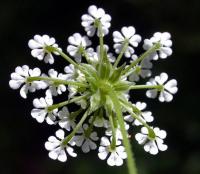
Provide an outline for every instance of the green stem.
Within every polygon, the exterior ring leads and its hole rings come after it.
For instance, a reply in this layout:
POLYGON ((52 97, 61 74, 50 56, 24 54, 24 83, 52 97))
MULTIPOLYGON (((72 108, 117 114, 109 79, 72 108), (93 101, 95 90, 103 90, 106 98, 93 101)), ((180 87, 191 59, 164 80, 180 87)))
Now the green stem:
POLYGON ((124 78, 132 74, 132 73, 136 73, 139 74, 138 71, 138 69, 139 67, 141 72, 141 67, 140 66, 136 66, 134 69, 130 69, 127 73, 123 75, 124 78))
POLYGON ((102 63, 104 51, 104 43, 103 39, 102 26, 100 21, 99 20, 98 25, 99 36, 100 50, 100 59, 102 63))
POLYGON ((132 85, 134 86, 130 86, 129 89, 155 89, 162 90, 163 89, 163 85, 132 85))
POLYGON ((80 65, 79 65, 74 61, 67 55, 59 49, 55 47, 50 46, 46 46, 45 49, 49 52, 56 52, 60 54, 58 55, 60 55, 71 64, 72 64, 78 69, 82 72, 83 72, 83 71, 80 65))
POLYGON ((71 113, 70 116, 70 120, 75 120, 76 118, 83 110, 81 107, 80 109, 76 111, 71 113))
POLYGON ((122 114, 121 107, 120 103, 116 95, 113 91, 110 91, 110 96, 113 102, 115 108, 116 114, 120 127, 123 138, 123 143, 125 147, 127 154, 127 160, 129 172, 129 174, 137 174, 137 171, 135 162, 132 150, 131 151, 131 146, 129 140, 128 141, 128 136, 127 132, 125 128, 125 125, 124 120, 122 114))
POLYGON ((80 87, 88 87, 88 85, 78 82, 70 81, 62 80, 57 78, 53 78, 47 77, 37 76, 39 77, 27 77, 27 82, 31 82, 41 80, 53 82, 53 83, 58 84, 72 85, 80 87))
POLYGON ((80 128, 87 117, 89 112, 90 108, 88 108, 87 111, 86 111, 81 119, 74 129, 68 136, 63 139, 61 144, 63 145, 61 146, 66 146, 68 143, 72 138, 75 134, 80 128))
POLYGON ((49 112, 57 108, 63 107, 64 106, 78 101, 82 99, 86 98, 91 94, 87 94, 85 95, 72 98, 74 99, 69 100, 56 104, 49 106, 48 109, 49 112))
POLYGON ((159 49, 160 49, 161 45, 159 42, 157 43, 145 52, 137 59, 130 64, 122 73, 122 74, 126 74, 129 70, 140 62, 152 53, 159 49))
POLYGON ((99 72, 101 72, 103 62, 104 50, 104 44, 103 37, 102 26, 100 21, 98 21, 98 26, 99 36, 100 50, 100 56, 99 61, 100 59, 99 64, 99 72))
POLYGON ((143 120, 135 113, 134 114, 134 109, 135 109, 132 104, 126 101, 124 101, 120 103, 124 106, 124 107, 131 115, 133 118, 138 120, 141 124, 147 128, 149 133, 149 137, 153 139, 155 138, 155 134, 152 128, 143 120), (129 108, 132 108, 132 112, 128 109, 129 108), (126 107, 128 106, 128 108, 126 107))
POLYGON ((114 121, 112 110, 111 110, 107 108, 106 111, 107 109, 107 113, 111 127, 112 131, 112 136, 111 149, 115 149, 116 147, 116 130, 115 126, 114 121))
POLYGON ((123 47, 115 62, 113 67, 116 68, 122 57, 125 52, 126 51, 129 44, 129 40, 127 39, 126 39, 123 44, 123 47))
POLYGON ((80 66, 68 56, 63 52, 59 49, 55 47, 50 46, 46 46, 45 49, 50 52, 56 52, 60 54, 58 55, 60 55, 66 60, 70 63, 74 65, 76 67, 80 66))

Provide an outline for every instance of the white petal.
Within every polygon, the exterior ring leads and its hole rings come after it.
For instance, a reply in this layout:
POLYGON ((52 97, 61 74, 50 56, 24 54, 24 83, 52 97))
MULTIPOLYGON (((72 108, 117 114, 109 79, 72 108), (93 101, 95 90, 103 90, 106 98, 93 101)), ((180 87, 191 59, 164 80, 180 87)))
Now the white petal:
POLYGON ((107 160, 107 164, 111 166, 115 166, 116 157, 115 157, 114 153, 111 153, 111 154, 107 160))
POLYGON ((168 81, 164 86, 166 90, 167 90, 171 93, 174 94, 178 91, 177 85, 177 81, 175 79, 171 79, 173 80, 168 81))
POLYGON ((125 38, 130 39, 135 33, 135 28, 131 26, 129 27, 123 27, 121 30, 123 34, 125 37, 125 38))
POLYGON ((121 42, 124 41, 124 37, 122 36, 120 32, 116 31, 114 31, 113 34, 113 39, 115 43, 121 42))
POLYGON ((32 40, 29 40, 28 44, 29 48, 33 49, 40 48, 43 46, 42 44, 35 41, 36 40, 30 39, 32 40))
POLYGON ((96 18, 97 16, 97 7, 94 5, 90 6, 89 5, 88 12, 89 14, 96 18))
POLYGON ((50 153, 48 154, 51 159, 56 160, 58 157, 58 153, 57 155, 56 151, 50 151, 52 152, 48 152, 50 153))
POLYGON ((156 89, 151 89, 153 90, 147 90, 146 92, 146 96, 150 98, 156 98, 157 97, 157 93, 158 93, 156 89))
POLYGON ((85 141, 82 146, 81 148, 84 153, 88 153, 90 151, 89 142, 87 141, 85 141))
POLYGON ((142 113, 142 115, 146 122, 152 122, 154 119, 154 117, 153 117, 151 112, 150 111, 146 111, 142 113))
POLYGON ((25 84, 25 86, 24 84, 20 90, 20 93, 21 97, 25 98, 26 99, 27 98, 27 94, 28 92, 29 86, 25 84))
POLYGON ((64 140, 64 135, 65 135, 64 131, 61 129, 60 129, 56 131, 56 136, 62 140, 63 138, 64 140))
POLYGON ((45 144, 45 148, 50 151, 51 151, 57 147, 58 145, 55 143, 50 142, 46 142, 45 144))
POLYGON ((62 162, 63 162, 67 161, 67 157, 65 151, 63 150, 61 150, 58 156, 58 160, 62 162))
POLYGON ((147 139, 147 135, 141 134, 142 133, 137 133, 135 136, 135 138, 138 142, 140 144, 144 144, 145 143, 147 139))
POLYGON ((53 64, 54 63, 54 59, 51 53, 50 53, 46 54, 46 56, 44 58, 44 62, 46 63, 53 64))
POLYGON ((9 82, 9 86, 13 89, 18 89, 20 87, 23 82, 23 81, 10 80, 9 82))
POLYGON ((109 146, 110 144, 110 143, 107 137, 102 137, 101 140, 101 145, 104 146, 109 146))
POLYGON ((37 98, 33 100, 33 103, 34 107, 39 108, 45 108, 47 105, 45 99, 43 98, 37 99, 37 98))
POLYGON ((106 148, 107 147, 104 147, 100 146, 99 149, 98 157, 102 160, 105 160, 108 154, 108 152, 106 148))
POLYGON ((159 100, 160 102, 164 102, 164 101, 168 102, 172 101, 173 97, 173 95, 166 91, 162 91, 161 93, 160 91, 159 100))
POLYGON ((44 109, 32 109, 31 114, 32 117, 36 119, 39 123, 42 123, 44 120, 47 113, 44 109))
POLYGON ((78 155, 75 153, 73 148, 68 146, 67 145, 66 150, 70 156, 75 157, 78 155))

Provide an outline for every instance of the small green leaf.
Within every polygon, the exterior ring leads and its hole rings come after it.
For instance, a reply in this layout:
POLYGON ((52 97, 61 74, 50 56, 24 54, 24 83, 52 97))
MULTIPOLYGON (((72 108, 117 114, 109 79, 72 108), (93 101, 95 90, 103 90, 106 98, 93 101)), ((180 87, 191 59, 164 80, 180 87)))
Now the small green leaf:
POLYGON ((121 74, 124 69, 126 65, 125 62, 124 64, 113 71, 109 79, 110 82, 113 83, 117 82, 120 78, 121 76, 121 74))

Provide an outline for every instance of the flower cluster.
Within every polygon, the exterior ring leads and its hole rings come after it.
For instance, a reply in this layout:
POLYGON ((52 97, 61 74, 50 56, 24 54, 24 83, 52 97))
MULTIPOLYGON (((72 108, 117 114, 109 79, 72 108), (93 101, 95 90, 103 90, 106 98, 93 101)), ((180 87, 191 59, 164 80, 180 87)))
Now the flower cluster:
POLYGON ((30 68, 26 65, 18 66, 12 74, 9 84, 12 89, 20 89, 20 95, 26 99, 29 92, 35 92, 36 90, 45 89, 45 96, 33 100, 34 107, 31 112, 31 116, 40 123, 46 122, 50 125, 57 125, 61 128, 54 134, 57 136, 50 136, 45 144, 45 148, 49 151, 50 158, 64 162, 68 159, 67 156, 77 157, 77 155, 74 151, 76 147, 80 147, 83 153, 87 153, 98 148, 98 157, 102 160, 107 160, 107 164, 111 166, 121 166, 126 158, 131 161, 132 156, 130 146, 131 134, 135 134, 135 138, 139 144, 143 145, 145 151, 154 155, 161 151, 165 151, 167 148, 163 141, 166 137, 166 132, 150 125, 154 119, 152 112, 145 110, 148 104, 138 101, 134 104, 130 102, 129 90, 147 89, 146 96, 150 98, 157 98, 162 102, 170 102, 177 91, 177 81, 174 79, 168 81, 168 75, 164 72, 157 76, 150 79, 146 84, 138 84, 139 78, 148 78, 152 75, 151 70, 153 66, 153 61, 166 58, 172 54, 172 43, 170 34, 167 32, 157 32, 149 39, 145 39, 143 44, 144 52, 142 55, 136 55, 135 50, 142 40, 141 36, 137 34, 135 28, 131 26, 122 27, 121 31, 113 31, 113 37, 115 54, 109 52, 109 47, 104 44, 104 38, 109 32, 111 17, 102 9, 93 5, 88 8, 88 14, 83 14, 81 24, 88 35, 83 36, 79 33, 74 34, 68 38, 69 44, 66 49, 69 56, 63 52, 56 43, 55 39, 46 35, 36 35, 27 43, 31 51, 31 55, 39 60, 44 60, 45 63, 54 64, 54 55, 62 57, 68 62, 62 73, 58 73, 55 69, 50 69, 46 74, 41 72, 39 68, 30 68), (69 94, 66 100, 55 104, 53 98, 66 92, 69 94), (142 126, 141 133, 136 133, 132 132, 131 126, 142 126), (99 39, 99 44, 92 48, 92 37, 96 35, 99 39), (79 106, 78 110, 71 112, 67 105, 75 104, 79 106), (123 57, 130 58, 130 63, 126 65, 120 62, 123 57), (99 132, 105 131, 105 134, 101 138, 99 132))

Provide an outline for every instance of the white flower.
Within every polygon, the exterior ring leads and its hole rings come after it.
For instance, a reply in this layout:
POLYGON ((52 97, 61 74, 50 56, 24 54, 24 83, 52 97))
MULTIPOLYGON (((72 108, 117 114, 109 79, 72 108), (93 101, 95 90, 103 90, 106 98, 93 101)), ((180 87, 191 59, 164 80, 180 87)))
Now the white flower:
MULTIPOLYGON (((50 80, 49 82, 49 86, 50 84, 49 89, 50 91, 53 96, 57 96, 58 94, 60 95, 64 92, 66 91, 66 86, 63 84, 55 85, 53 82, 52 84, 50 80)), ((65 80, 67 80, 67 75, 65 75, 61 73, 57 74, 59 73, 55 70, 53 69, 51 69, 48 71, 49 77, 56 79, 65 80)))
MULTIPOLYGON (((152 122, 154 119, 154 117, 153 117, 151 112, 149 111, 143 111, 146 107, 147 106, 146 103, 142 102, 138 102, 135 104, 135 108, 136 106, 138 110, 139 109, 141 112, 139 115, 140 118, 145 122, 152 122)), ((137 119, 132 119, 134 118, 130 115, 128 115, 124 117, 125 120, 129 122, 133 122, 134 123, 132 124, 137 126, 142 125, 137 119)))
MULTIPOLYGON (((63 162, 67 161, 67 158, 66 151, 70 156, 75 157, 78 155, 74 152, 74 149, 68 145, 65 147, 64 147, 61 145, 62 141, 64 138, 64 131, 62 129, 58 129, 60 130, 56 131, 56 138, 55 136, 51 136, 49 137, 47 142, 45 143, 45 147, 49 152, 50 150, 49 155, 49 157, 54 160, 58 159, 59 161, 63 162)), ((74 143, 73 142, 69 142, 70 145, 74 145, 74 143)))
POLYGON ((123 27, 121 30, 122 34, 118 31, 114 31, 113 34, 113 41, 115 42, 114 47, 116 53, 118 54, 122 51, 124 42, 126 42, 127 39, 129 43, 129 45, 126 50, 124 54, 126 58, 127 57, 131 57, 131 56, 134 52, 134 51, 133 47, 137 47, 139 42, 141 41, 141 36, 140 36, 137 34, 135 34, 135 28, 131 26, 127 27, 123 27))
POLYGON ((61 128, 65 128, 67 131, 71 131, 72 128, 73 130, 76 124, 74 119, 70 117, 70 114, 67 107, 63 107, 61 111, 58 112, 58 116, 60 120, 59 123, 59 124, 61 128))
MULTIPOLYGON (((34 39, 29 40, 28 44, 29 48, 31 48, 32 49, 31 54, 31 55, 39 60, 43 60, 44 58, 45 63, 49 63, 52 64, 54 63, 54 59, 51 52, 46 49, 47 46, 51 46, 59 49, 60 50, 62 49, 57 47, 59 46, 55 43, 55 40, 52 36, 51 38, 47 35, 39 36, 41 35, 36 35, 35 34, 34 39)), ((59 55, 57 52, 53 52, 54 54, 59 55)))
POLYGON ((48 107, 52 105, 53 104, 53 100, 51 95, 49 91, 46 92, 46 97, 44 98, 37 99, 39 98, 37 98, 33 100, 33 104, 35 108, 33 109, 32 109, 31 113, 32 117, 36 119, 39 123, 42 123, 46 118, 46 122, 51 125, 56 123, 53 122, 55 122, 58 109, 54 109, 54 110, 50 112, 48 111, 48 107))
POLYGON ((77 133, 81 134, 79 135, 75 135, 72 140, 73 140, 78 147, 82 147, 81 148, 84 153, 88 153, 91 150, 95 150, 97 147, 96 143, 93 141, 97 141, 99 139, 96 132, 92 132, 87 135, 88 131, 88 126, 89 125, 85 124, 84 123, 83 128, 80 129, 77 133))
POLYGON ((141 132, 142 133, 137 133, 135 136, 135 137, 139 144, 144 144, 144 149, 145 151, 151 153, 149 154, 155 155, 160 151, 158 150, 163 151, 167 150, 167 145, 165 145, 163 139, 165 139, 167 134, 166 135, 166 131, 162 130, 161 130, 157 127, 153 129, 154 132, 156 136, 153 140, 148 137, 148 129, 146 127, 142 127, 141 132))
POLYGON ((81 62, 82 54, 82 49, 87 49, 85 48, 91 45, 91 42, 87 36, 83 36, 83 37, 78 33, 76 33, 74 34, 68 38, 68 42, 72 45, 69 45, 67 48, 67 52, 72 56, 76 58, 74 59, 78 62, 81 62))
MULTIPOLYGON (((129 81, 139 81, 141 75, 142 78, 146 78, 151 76, 152 72, 151 74, 151 69, 153 65, 151 62, 152 61, 148 58, 143 59, 140 64, 141 65, 137 65, 131 70, 133 71, 129 76, 129 81)), ((133 61, 137 59, 135 55, 131 55, 133 56, 131 57, 133 60, 133 61)))
MULTIPOLYGON (((156 32, 153 36, 153 37, 149 39, 145 39, 144 41, 143 48, 146 50, 150 49, 153 45, 159 42, 161 45, 161 47, 158 52, 159 52, 159 57, 163 59, 164 59, 171 55, 172 53, 172 49, 170 48, 172 45, 171 37, 170 33, 166 32, 160 33, 161 32, 156 32)), ((153 60, 157 60, 158 58, 158 54, 155 52, 151 54, 151 56, 153 60)))
POLYGON ((20 92, 21 97, 26 98, 27 98, 27 94, 29 90, 29 92, 34 92, 39 89, 44 89, 48 86, 47 85, 45 82, 41 81, 34 81, 29 83, 28 81, 27 83, 27 78, 30 77, 36 77, 40 76, 41 72, 39 68, 29 69, 30 68, 26 65, 24 65, 21 67, 19 66, 15 68, 15 72, 11 74, 11 80, 9 82, 9 86, 13 89, 17 89, 21 87, 20 92))
POLYGON ((98 151, 99 151, 98 156, 101 160, 105 160, 108 156, 107 163, 110 166, 121 166, 123 163, 123 159, 126 159, 127 157, 127 153, 126 155, 125 148, 122 146, 120 146, 121 142, 122 141, 117 141, 117 143, 115 149, 111 149, 110 144, 111 146, 111 144, 107 137, 102 137, 101 139, 101 143, 99 148, 98 151))
POLYGON ((98 27, 96 23, 97 23, 97 21, 101 22, 102 29, 102 33, 103 35, 107 35, 109 31, 110 26, 111 26, 110 22, 111 20, 111 16, 107 14, 105 14, 105 12, 102 8, 98 8, 94 5, 93 5, 88 8, 88 13, 90 14, 86 14, 82 15, 81 19, 82 19, 81 25, 85 28, 85 32, 86 31, 88 36, 94 36, 96 29, 97 29, 97 34, 99 37, 99 30, 97 28, 98 27))
MULTIPOLYGON (((161 91, 159 95, 159 100, 160 102, 164 102, 164 101, 168 102, 172 101, 173 97, 173 95, 171 94, 175 94, 178 90, 177 85, 177 81, 175 79, 169 80, 167 83, 168 77, 169 76, 165 73, 161 73, 160 76, 156 76, 155 79, 150 79, 149 83, 148 81, 147 84, 148 85, 163 85, 163 89, 161 91)), ((152 98, 156 98, 157 94, 158 94, 158 90, 156 89, 150 89, 152 90, 147 90, 146 95, 148 96, 146 97, 152 98)))

